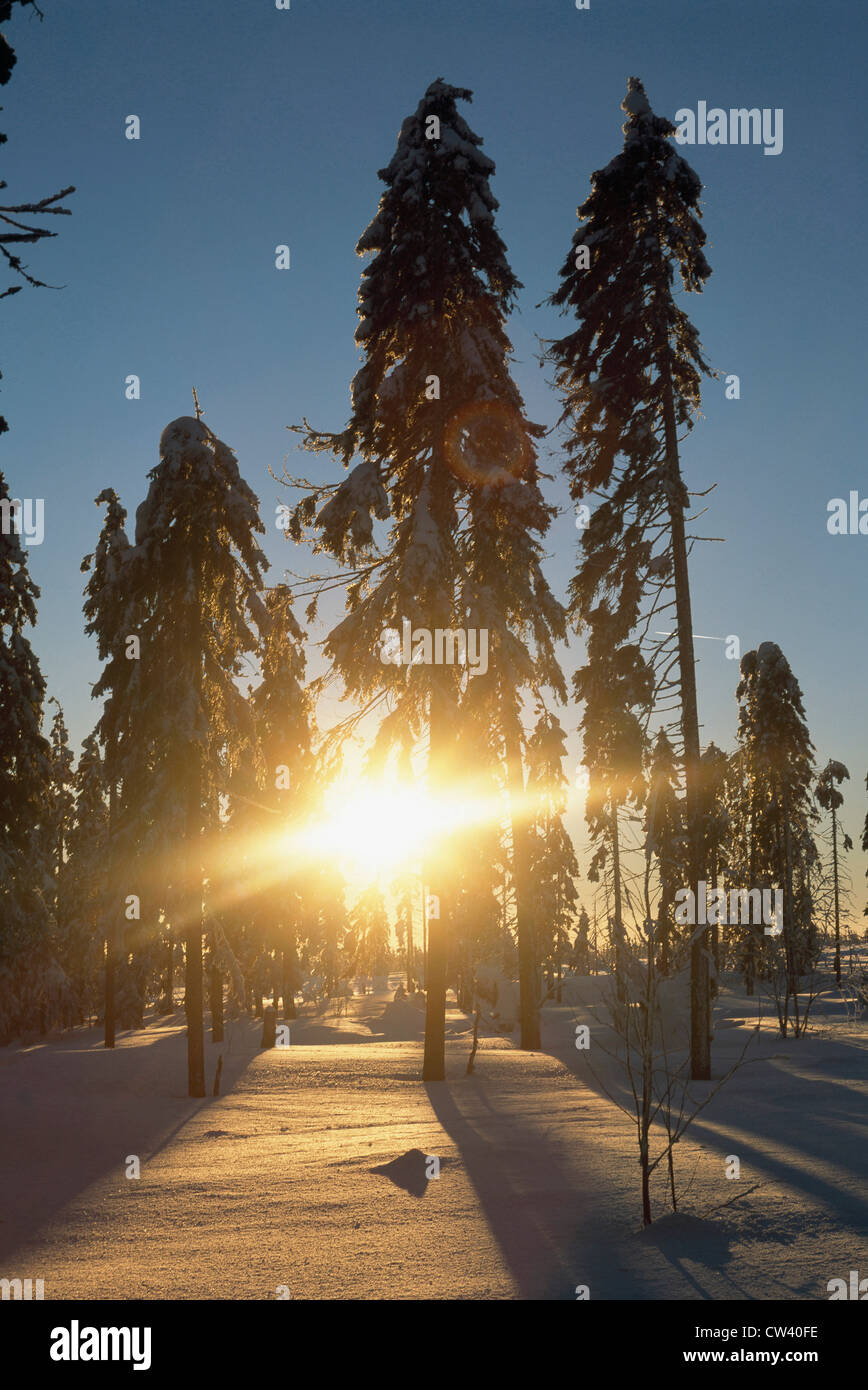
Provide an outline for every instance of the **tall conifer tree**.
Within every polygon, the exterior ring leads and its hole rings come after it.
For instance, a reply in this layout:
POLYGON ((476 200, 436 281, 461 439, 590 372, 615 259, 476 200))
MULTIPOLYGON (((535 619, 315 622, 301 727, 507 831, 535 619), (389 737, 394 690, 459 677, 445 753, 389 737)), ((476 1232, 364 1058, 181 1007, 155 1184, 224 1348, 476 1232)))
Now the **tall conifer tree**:
POLYGON ((201 420, 183 416, 166 427, 160 441, 160 461, 150 473, 150 492, 137 511, 133 580, 135 596, 141 611, 141 658, 135 713, 149 756, 150 796, 167 818, 179 806, 183 864, 177 874, 184 887, 184 914, 189 1095, 205 1096, 203 1017, 203 957, 204 833, 213 826, 215 801, 227 789, 238 758, 250 743, 250 710, 235 680, 242 673, 242 656, 255 650, 258 642, 249 622, 250 611, 261 615, 262 571, 268 566, 255 537, 263 532, 257 500, 241 476, 234 454, 201 420))
POLYGON ((49 744, 41 732, 46 686, 27 632, 36 624, 38 588, 32 580, 18 530, 17 512, 3 476, 0 472, 0 749, 0 962, 7 999, 0 998, 0 1037, 8 1037, 29 1021, 22 1000, 28 991, 20 990, 22 966, 33 978, 47 961, 50 920, 47 898, 52 892, 42 834, 48 808, 51 769, 49 744))
MULTIPOLYGON (((367 707, 386 703, 375 752, 397 745, 405 750, 428 732, 428 782, 432 795, 447 797, 456 777, 458 712, 470 684, 484 679, 508 768, 514 815, 519 938, 526 976, 532 941, 522 824, 524 791, 520 688, 559 680, 551 639, 563 630, 563 615, 541 575, 539 539, 551 516, 539 492, 532 442, 543 431, 525 418, 521 398, 510 376, 505 320, 519 286, 493 222, 497 205, 488 183, 495 168, 455 105, 472 94, 438 80, 430 85, 415 113, 403 122, 395 156, 380 175, 386 186, 376 216, 357 243, 358 254, 372 255, 362 274, 356 339, 366 357, 352 384, 352 414, 343 434, 306 430, 306 447, 329 450, 348 464, 361 455, 346 480, 332 490, 315 487, 295 510, 290 533, 296 536, 316 517, 319 547, 349 568, 348 615, 329 635, 325 647, 348 691, 367 707), (458 664, 434 664, 422 641, 409 660, 389 658, 382 636, 389 628, 402 635, 405 619, 414 631, 484 630, 490 641, 488 677, 472 676, 458 664), (374 543, 373 520, 392 521, 383 552, 374 543)), ((425 877, 441 913, 430 921, 426 977, 427 1003, 424 1078, 432 1081, 445 1076, 445 1000, 448 956, 455 905, 452 858, 444 841, 431 851, 425 877)))
POLYGON ((817 814, 812 804, 813 748, 808 731, 800 686, 779 646, 766 642, 741 657, 741 677, 736 693, 739 704, 739 740, 751 814, 752 862, 757 885, 776 887, 783 891, 783 918, 781 939, 769 938, 772 953, 783 950, 784 985, 777 1000, 782 1036, 791 1028, 797 1036, 804 1027, 799 1000, 799 975, 807 969, 811 931, 810 870, 818 857, 811 830, 817 814))
MULTIPOLYGON (((577 316, 578 327, 548 347, 570 432, 565 465, 574 501, 602 489, 584 538, 584 558, 573 592, 572 616, 581 627, 600 592, 611 594, 619 644, 639 622, 641 604, 665 573, 674 591, 681 737, 691 882, 704 878, 700 804, 700 750, 685 516, 690 501, 679 467, 678 431, 691 429, 699 405, 701 375, 708 371, 696 331, 673 295, 675 273, 686 291, 699 291, 711 272, 703 250, 706 237, 699 221, 700 179, 671 144, 675 126, 652 112, 641 81, 631 77, 622 107, 626 113, 623 151, 593 176, 592 191, 578 211, 580 222, 551 303, 577 316), (651 554, 663 518, 664 550, 651 554)), ((709 1079, 711 1026, 708 933, 696 933, 691 954, 691 1063, 693 1079, 709 1079)))
MULTIPOLYGON (((843 764, 835 760, 830 759, 818 780, 815 792, 816 798, 820 806, 831 813, 832 831, 834 914, 835 934, 834 965, 836 984, 841 987, 840 910, 839 859, 838 836, 839 832, 838 812, 843 803, 843 796, 837 786, 844 780, 849 780, 849 772, 843 764)), ((845 847, 850 844, 848 836, 844 835, 845 847)))
POLYGON ((89 576, 84 592, 85 632, 96 637, 99 658, 105 665, 92 691, 93 698, 103 699, 103 709, 95 731, 104 749, 104 771, 109 800, 106 857, 104 1043, 109 1049, 115 1045, 118 965, 124 931, 122 910, 125 864, 128 891, 141 890, 140 876, 133 870, 134 861, 143 853, 145 838, 142 804, 149 788, 147 759, 143 754, 142 730, 135 716, 138 689, 141 606, 134 596, 133 552, 125 528, 126 512, 113 489, 107 487, 95 499, 96 505, 107 507, 95 550, 83 559, 80 570, 89 576))

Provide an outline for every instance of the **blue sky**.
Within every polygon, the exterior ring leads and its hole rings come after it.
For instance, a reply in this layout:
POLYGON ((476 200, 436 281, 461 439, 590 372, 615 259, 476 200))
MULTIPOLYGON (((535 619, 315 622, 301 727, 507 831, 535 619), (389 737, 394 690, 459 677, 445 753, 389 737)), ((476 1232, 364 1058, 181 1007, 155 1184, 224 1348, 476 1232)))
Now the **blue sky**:
MULTIPOLYGON (((742 652, 766 639, 780 643, 800 681, 820 764, 834 755, 851 769, 845 821, 854 839, 862 826, 868 758, 862 709, 868 670, 863 618, 868 537, 828 535, 827 501, 868 486, 865 467, 865 210, 863 62, 868 25, 861 3, 754 0, 593 0, 587 12, 567 0, 440 0, 427 5, 398 0, 294 0, 286 13, 267 0, 131 0, 41 1, 45 22, 19 10, 7 31, 20 59, 3 97, 4 171, 12 201, 39 198, 73 182, 72 217, 51 220, 60 237, 29 252, 30 271, 64 291, 26 290, 4 304, 2 409, 12 428, 3 440, 3 465, 14 495, 46 498, 46 540, 29 555, 42 595, 36 645, 51 691, 62 701, 76 746, 97 718, 88 690, 99 668, 82 630, 80 559, 93 545, 101 519, 92 498, 110 484, 134 513, 166 422, 191 410, 190 387, 197 386, 208 424, 235 449, 244 475, 261 499, 273 579, 309 564, 273 528, 275 504, 288 496, 267 474, 289 464, 313 477, 330 466, 323 456, 302 457, 285 427, 305 415, 320 428, 342 427, 358 355, 353 339, 360 268, 353 245, 373 214, 401 121, 436 76, 475 92, 466 116, 497 165, 498 226, 524 289, 511 327, 518 380, 532 418, 552 425, 559 404, 536 360, 537 338, 565 330, 550 309, 534 307, 554 288, 592 172, 619 151, 627 77, 638 74, 660 115, 698 104, 784 109, 784 146, 775 158, 755 146, 683 147, 706 186, 703 205, 713 276, 688 306, 714 367, 741 376, 741 400, 725 401, 723 380, 706 383, 703 418, 681 454, 688 485, 697 491, 717 482, 700 529, 726 542, 697 547, 691 568, 697 632, 740 637, 742 652), (141 376, 141 401, 123 398, 127 373, 141 376), (291 245, 291 270, 274 269, 276 244, 291 245), (123 138, 128 114, 141 117, 141 140, 123 138)), ((703 736, 733 746, 737 669, 719 643, 703 642, 699 675, 703 736)), ((549 581, 562 596, 574 565, 576 531, 566 514, 550 532, 549 581)), ((575 753, 577 711, 562 714, 575 753)), ((863 859, 856 854, 852 865, 860 904, 863 859)), ((565 488, 556 480, 549 496, 565 503, 565 488)))

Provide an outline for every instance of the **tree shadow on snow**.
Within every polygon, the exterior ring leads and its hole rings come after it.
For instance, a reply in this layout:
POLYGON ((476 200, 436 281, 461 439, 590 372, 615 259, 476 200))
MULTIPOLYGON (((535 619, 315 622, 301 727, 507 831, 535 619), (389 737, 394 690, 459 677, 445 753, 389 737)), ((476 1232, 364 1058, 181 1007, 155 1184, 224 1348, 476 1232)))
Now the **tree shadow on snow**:
POLYGON ((648 1294, 634 1271, 620 1266, 611 1251, 612 1232, 601 1227, 554 1146, 536 1131, 523 1134, 515 1128, 515 1117, 496 1107, 477 1081, 464 1095, 475 1105, 481 1101, 492 1119, 501 1121, 498 1142, 486 1139, 474 1122, 458 1107, 451 1082, 425 1083, 425 1089, 437 1119, 458 1147, 462 1164, 474 1186, 486 1220, 524 1300, 559 1301, 575 1299, 577 1284, 589 1284, 593 1298, 641 1299, 648 1294))
POLYGON ((200 1110, 219 1101, 211 1095, 218 1056, 223 1053, 221 1094, 228 1095, 258 1053, 261 1023, 245 1018, 228 1024, 225 1043, 205 1043, 207 1097, 191 1098, 186 1095, 187 1072, 186 1039, 181 1027, 183 1016, 173 1015, 167 1024, 163 1017, 141 1030, 119 1032, 116 1049, 104 1049, 99 1028, 76 1029, 36 1051, 7 1053, 4 1060, 3 1148, 0 1157, 0 1187, 5 1195, 0 1223, 0 1259, 24 1243, 36 1240, 58 1212, 94 1183, 116 1172, 120 1184, 126 1182, 124 1156, 132 1153, 146 1162, 165 1149, 200 1110))

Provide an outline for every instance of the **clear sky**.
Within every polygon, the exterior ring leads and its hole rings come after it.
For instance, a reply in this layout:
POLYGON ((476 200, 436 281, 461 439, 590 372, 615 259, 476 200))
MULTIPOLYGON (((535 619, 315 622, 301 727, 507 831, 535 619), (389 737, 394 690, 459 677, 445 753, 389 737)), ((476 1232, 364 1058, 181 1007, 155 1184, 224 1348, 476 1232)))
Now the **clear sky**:
MULTIPOLYGON (((45 498, 45 541, 30 550, 31 571, 42 590, 36 645, 50 689, 63 703, 76 747, 98 716, 88 691, 98 672, 95 650, 82 634, 80 558, 93 548, 101 517, 92 499, 110 484, 134 514, 165 423, 191 411, 190 386, 196 385, 208 425, 236 450, 243 473, 261 499, 273 580, 310 562, 273 528, 276 503, 289 497, 267 474, 289 464, 313 477, 330 466, 324 456, 302 456, 284 427, 306 416, 320 428, 340 428, 348 413, 348 384, 357 366, 355 298, 361 266, 353 246, 375 211, 400 124, 436 76, 475 92, 464 113, 497 166, 498 225, 524 289, 511 327, 518 380, 532 418, 552 425, 559 406, 537 362, 537 337, 566 331, 551 309, 535 307, 554 288, 592 172, 619 152, 627 76, 639 75, 658 114, 707 105, 783 109, 783 153, 769 157, 756 145, 682 147, 702 179, 712 278, 688 304, 714 368, 740 376, 741 400, 726 401, 722 379, 705 384, 704 417, 681 454, 689 487, 716 486, 699 530, 726 540, 694 551, 692 579, 696 632, 740 637, 742 651, 770 639, 781 645, 801 683, 819 763, 833 756, 850 767, 845 822, 855 839, 862 826, 868 756, 863 709, 868 673, 864 621, 868 536, 829 536, 826 502, 855 488, 865 497, 865 111, 862 72, 868 27, 863 0, 595 0, 582 12, 569 0, 293 0, 288 12, 265 0, 91 0, 73 5, 41 0, 45 22, 18 7, 7 32, 20 60, 3 94, 4 166, 9 202, 40 198, 73 182, 72 217, 51 220, 60 237, 28 252, 30 271, 63 291, 27 290, 3 303, 2 408, 11 425, 1 457, 14 496, 45 498), (123 397, 128 373, 141 377, 141 400, 123 397), (278 243, 292 248, 288 272, 273 266, 278 243), (129 114, 141 117, 141 140, 124 138, 129 114)), ((699 676, 704 738, 734 746, 737 667, 718 642, 701 642, 699 676)), ((550 532, 549 580, 562 597, 574 565, 576 531, 565 514, 550 532)), ((577 710, 562 713, 575 766, 577 710)), ((853 854, 853 876, 861 909, 863 855, 853 854)), ((548 495, 567 504, 562 481, 548 495)))

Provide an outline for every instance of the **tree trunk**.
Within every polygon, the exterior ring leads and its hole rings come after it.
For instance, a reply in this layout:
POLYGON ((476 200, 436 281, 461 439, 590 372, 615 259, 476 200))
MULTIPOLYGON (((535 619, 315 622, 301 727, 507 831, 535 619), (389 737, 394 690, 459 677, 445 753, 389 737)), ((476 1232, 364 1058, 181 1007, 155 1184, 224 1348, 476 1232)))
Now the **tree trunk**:
MULTIPOLYGON (((747 938, 744 957, 744 977, 746 992, 749 998, 754 996, 759 951, 758 951, 755 933, 750 929, 747 938)), ((750 832, 749 873, 749 879, 751 887, 755 882, 756 859, 755 824, 755 804, 752 796, 749 814, 750 832)))
MULTIPOLYGON (((658 914, 657 930, 656 934, 659 944, 657 969, 661 977, 666 978, 670 972, 670 924, 666 913, 661 907, 658 914)), ((653 941, 649 944, 649 949, 653 950, 653 941)))
MULTIPOLYGON (((283 993, 284 1018, 288 1020, 294 1020, 297 1016, 295 1001, 296 978, 294 964, 294 952, 290 953, 282 952, 283 993)), ((329 981, 330 987, 328 991, 330 998, 336 993, 336 985, 333 979, 329 981)))
POLYGON ((104 1032, 104 1046, 112 1049, 115 1045, 115 999, 116 995, 115 986, 115 950, 113 937, 114 923, 110 921, 106 938, 105 983, 104 1032))
MULTIPOLYGON (((640 1042, 642 1066, 641 1099, 639 1118, 639 1142, 642 1183, 643 1226, 651 1225, 652 1217, 650 1199, 650 1135, 654 1097, 653 1088, 655 990, 656 982, 654 968, 652 931, 648 931, 647 945, 646 980, 644 1008, 639 1011, 638 1034, 640 1042)), ((628 1000, 625 1012, 625 1042, 628 1052, 633 1043, 630 1034, 631 1001, 628 1000)))
POLYGON ((428 917, 426 899, 426 893, 423 874, 422 889, 422 981, 423 987, 427 987, 428 938, 428 917))
MULTIPOLYGON (((428 925, 428 945, 426 979, 426 1021, 422 1080, 427 1081, 445 1080, 445 1023, 447 956, 446 923, 442 916, 438 918, 431 916, 428 925)), ((438 876, 436 886, 442 889, 438 876)))
POLYGON ((836 810, 832 806, 833 860, 834 897, 835 923, 835 949, 834 960, 836 984, 840 989, 841 983, 840 919, 839 914, 839 882, 837 836, 837 823, 836 810))
POLYGON ((116 784, 112 782, 109 789, 108 860, 109 890, 108 897, 109 907, 106 937, 104 1035, 104 1046, 112 1049, 115 1045, 116 1013, 116 980, 117 926, 116 915, 119 911, 119 903, 116 899, 117 878, 114 857, 116 846, 116 784))
POLYGON ((169 924, 167 937, 166 982, 165 1004, 167 1013, 174 1013, 174 973, 175 941, 172 926, 169 924))
MULTIPOLYGON (((698 883, 705 880, 702 826, 700 744, 691 604, 688 574, 683 481, 680 472, 667 313, 662 306, 659 316, 659 372, 662 391, 668 504, 670 524, 679 662, 681 718, 685 781, 685 802, 688 836, 689 882, 698 894, 698 883)), ((691 1076, 693 1080, 708 1080, 711 1076, 711 995, 709 961, 709 934, 706 928, 692 934, 690 957, 690 997, 691 1009, 690 1046, 691 1076)), ((669 292, 669 280, 661 246, 660 282, 659 287, 662 305, 666 304, 669 292)), ((660 245, 655 204, 655 234, 660 245)))
POLYGON ((787 990, 793 1001, 793 1017, 794 1033, 797 1038, 801 1032, 799 1008, 799 972, 797 955, 798 947, 797 933, 798 927, 795 919, 793 881, 793 867, 791 845, 789 798, 784 796, 784 868, 785 872, 784 893, 784 910, 787 917, 787 923, 784 928, 786 948, 787 976, 787 990))
POLYGON ((407 936, 406 943, 406 969, 407 991, 411 994, 414 977, 414 958, 413 923, 412 901, 411 899, 409 919, 406 925, 407 936))
POLYGON ((210 950, 209 990, 212 1031, 212 1042, 224 1042, 224 1021, 223 976, 217 960, 216 946, 212 938, 210 950))
POLYGON ((627 998, 624 977, 624 934, 621 886, 618 809, 616 801, 612 806, 611 815, 611 839, 613 874, 614 910, 614 936, 613 943, 615 955, 614 968, 617 1001, 624 1003, 627 998))
POLYGON ((510 810, 513 850, 513 874, 515 883, 519 973, 521 1049, 535 1051, 541 1048, 539 1010, 539 978, 535 947, 529 878, 526 816, 523 805, 525 788, 518 735, 507 715, 503 727, 510 800, 510 810))
MULTIPOLYGON (((427 891, 438 899, 436 917, 428 913, 426 903, 427 941, 425 972, 426 996, 426 1018, 422 1081, 445 1080, 445 1029, 446 985, 448 958, 448 923, 445 845, 441 842, 429 859, 427 891)), ((451 740, 450 703, 441 668, 432 669, 430 705, 429 788, 434 795, 445 786, 448 777, 449 749, 451 740)), ((423 904, 425 888, 423 883, 423 904)))
MULTIPOLYGON (((720 955, 720 926, 716 923, 711 926, 711 948, 714 970, 711 982, 711 997, 716 997, 719 991, 720 955)), ((718 872, 717 859, 715 854, 712 866, 711 881, 712 889, 716 890, 718 886, 718 872)))
MULTIPOLYGON (((684 749, 685 783, 691 882, 697 887, 704 877, 699 797, 700 747, 693 646, 692 621, 688 583, 685 529, 683 509, 676 497, 670 511, 672 528, 682 706, 682 734, 684 749)), ((690 1042, 691 1074, 692 1080, 709 1080, 711 1076, 711 999, 708 928, 693 934, 690 956, 691 1038, 690 1042)))
MULTIPOLYGON (((668 495, 672 548, 681 697, 681 721, 684 761, 690 883, 698 894, 698 884, 705 879, 703 859, 700 794, 701 763, 692 617, 687 564, 686 532, 671 377, 668 368, 668 343, 667 339, 665 371, 662 376, 667 467, 669 475, 668 495)), ((694 1081, 711 1079, 711 993, 709 963, 709 936, 706 928, 693 933, 690 954, 691 1035, 690 1040, 691 1076, 694 1081)))
POLYGON ((204 1064, 202 877, 200 848, 201 810, 198 764, 192 771, 186 810, 187 907, 185 965, 185 1002, 187 1025, 188 1093, 192 1097, 204 1097, 206 1093, 204 1064))

